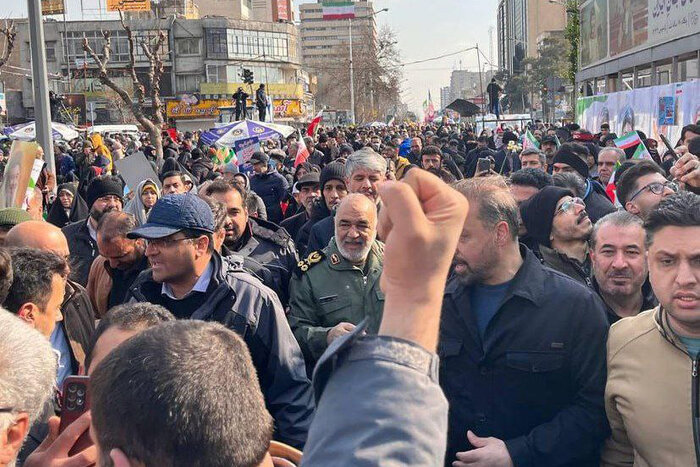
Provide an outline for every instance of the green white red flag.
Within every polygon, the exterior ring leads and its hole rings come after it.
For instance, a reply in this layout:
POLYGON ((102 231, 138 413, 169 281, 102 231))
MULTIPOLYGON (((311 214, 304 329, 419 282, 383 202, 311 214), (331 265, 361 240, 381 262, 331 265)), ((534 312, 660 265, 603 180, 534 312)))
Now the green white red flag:
POLYGON ((323 1, 322 6, 323 20, 334 20, 351 19, 355 18, 355 6, 353 1, 323 1))
POLYGON ((528 130, 527 130, 523 139, 523 149, 531 149, 529 148, 539 149, 539 143, 532 133, 528 130))

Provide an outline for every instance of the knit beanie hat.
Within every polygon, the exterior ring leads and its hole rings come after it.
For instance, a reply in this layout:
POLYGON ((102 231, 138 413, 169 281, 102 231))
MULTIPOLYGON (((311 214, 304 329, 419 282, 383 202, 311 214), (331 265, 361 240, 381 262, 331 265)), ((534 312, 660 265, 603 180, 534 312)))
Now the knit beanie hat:
POLYGON ((551 247, 550 238, 556 206, 560 199, 566 196, 575 196, 569 189, 553 186, 547 186, 532 197, 521 204, 520 209, 521 217, 529 235, 533 238, 541 245, 547 247, 551 247))
POLYGON ((512 141, 516 143, 518 142, 518 138, 516 134, 514 132, 510 131, 505 131, 502 137, 502 141, 503 145, 507 147, 509 142, 512 141))
POLYGON ((553 163, 563 163, 570 166, 584 178, 588 178, 589 174, 588 164, 578 155, 581 154, 585 154, 586 150, 585 147, 581 146, 582 151, 577 151, 573 144, 563 144, 553 158, 553 163))
POLYGON ((117 196, 123 203, 123 188, 119 178, 109 176, 107 177, 100 177, 93 180, 88 187, 87 192, 87 205, 90 210, 95 201, 100 198, 109 195, 117 196))
POLYGON ((325 184, 329 181, 333 179, 339 180, 345 182, 345 165, 341 163, 337 162, 332 162, 324 167, 321 172, 320 177, 320 187, 321 191, 323 191, 325 184))
POLYGON ((19 208, 10 207, 9 208, 0 209, 0 226, 8 227, 12 227, 23 222, 32 220, 31 215, 26 211, 19 208))

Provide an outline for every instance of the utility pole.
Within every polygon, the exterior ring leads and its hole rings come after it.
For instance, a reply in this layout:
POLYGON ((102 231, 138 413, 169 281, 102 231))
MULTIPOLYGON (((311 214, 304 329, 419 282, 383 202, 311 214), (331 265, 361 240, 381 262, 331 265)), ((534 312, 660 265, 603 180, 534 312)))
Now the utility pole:
POLYGON ((348 18, 349 30, 349 41, 350 63, 350 89, 351 111, 350 120, 352 125, 356 124, 355 123, 355 105, 354 82, 354 75, 353 52, 353 47, 352 24, 352 18, 348 18))
POLYGON ((482 102, 481 106, 482 122, 482 131, 484 128, 484 124, 485 118, 484 113, 485 99, 483 87, 482 71, 481 69, 480 56, 479 47, 477 43, 476 45, 477 59, 478 63, 479 75, 480 93, 482 102))
POLYGON ((40 0, 28 0, 28 13, 30 40, 32 75, 35 121, 36 140, 43 149, 44 155, 49 171, 56 175, 55 161, 53 154, 53 147, 47 69, 41 4, 40 0))

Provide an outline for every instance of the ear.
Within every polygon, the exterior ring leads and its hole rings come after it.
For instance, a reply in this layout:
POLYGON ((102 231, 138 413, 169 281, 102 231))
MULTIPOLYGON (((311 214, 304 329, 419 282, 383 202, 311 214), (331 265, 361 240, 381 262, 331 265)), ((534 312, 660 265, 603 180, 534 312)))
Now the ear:
POLYGON ((15 459, 21 448, 29 430, 29 417, 27 413, 21 413, 16 416, 13 424, 6 430, 0 434, 0 464, 5 465, 11 464, 15 459))
POLYGON ((37 314, 41 311, 39 309, 33 302, 28 302, 22 305, 21 305, 17 313, 18 317, 19 317, 33 327, 36 319, 37 314))
POLYGON ((638 215, 640 214, 640 211, 637 205, 632 202, 629 201, 625 203, 625 210, 631 213, 631 214, 638 215))
POLYGON ((508 224, 504 221, 497 223, 495 230, 496 238, 496 242, 498 246, 502 246, 506 244, 510 240, 511 236, 511 232, 509 230, 508 224))

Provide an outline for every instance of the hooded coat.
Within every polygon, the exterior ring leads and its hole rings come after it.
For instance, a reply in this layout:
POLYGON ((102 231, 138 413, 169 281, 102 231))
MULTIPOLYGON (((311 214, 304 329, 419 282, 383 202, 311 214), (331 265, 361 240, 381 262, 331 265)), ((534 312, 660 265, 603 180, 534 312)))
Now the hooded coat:
POLYGON ((48 212, 46 221, 58 227, 62 228, 69 223, 75 222, 87 219, 89 213, 89 209, 86 203, 81 196, 77 193, 77 189, 74 184, 68 183, 59 185, 57 192, 64 190, 70 191, 73 195, 73 201, 69 209, 68 214, 57 197, 48 212))
POLYGON ((156 195, 158 199, 162 196, 156 183, 152 179, 147 179, 139 183, 136 190, 136 194, 124 207, 123 211, 127 213, 132 214, 135 218, 138 226, 146 223, 148 214, 144 205, 141 197, 143 193, 144 186, 147 184, 155 186, 156 195))

